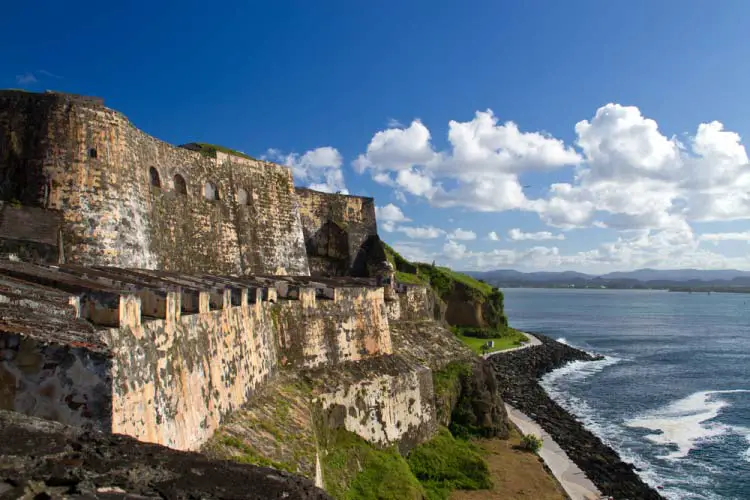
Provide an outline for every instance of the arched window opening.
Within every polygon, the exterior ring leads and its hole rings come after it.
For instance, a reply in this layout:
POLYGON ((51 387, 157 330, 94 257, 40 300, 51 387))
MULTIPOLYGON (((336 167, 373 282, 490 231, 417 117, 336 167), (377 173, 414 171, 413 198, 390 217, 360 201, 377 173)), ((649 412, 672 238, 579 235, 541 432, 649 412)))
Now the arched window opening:
POLYGON ((97 157, 97 150, 94 148, 90 148, 89 151, 89 157, 93 159, 96 159, 97 157))
POLYGON ((183 176, 179 174, 176 174, 173 179, 174 183, 174 189, 177 194, 187 196, 187 189, 186 182, 183 176))
POLYGON ((247 191, 242 188, 239 188, 237 196, 237 200, 239 205, 244 206, 248 204, 248 195, 247 191))
POLYGON ((150 167, 149 170, 150 182, 151 186, 153 186, 159 188, 161 187, 160 175, 155 167, 150 167))
POLYGON ((220 200, 218 188, 211 182, 206 182, 204 186, 204 196, 207 200, 211 201, 220 200))

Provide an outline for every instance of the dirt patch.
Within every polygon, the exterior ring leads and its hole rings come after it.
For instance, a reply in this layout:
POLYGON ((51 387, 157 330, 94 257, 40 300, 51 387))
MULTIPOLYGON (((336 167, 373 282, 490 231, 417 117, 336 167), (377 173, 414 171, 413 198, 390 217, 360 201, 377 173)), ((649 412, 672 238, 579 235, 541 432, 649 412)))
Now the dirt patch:
POLYGON ((493 486, 490 490, 468 491, 454 491, 451 495, 451 500, 477 500, 494 499, 501 500, 514 499, 521 500, 525 499, 534 500, 563 500, 567 498, 562 489, 556 481, 547 471, 537 455, 515 449, 520 443, 520 434, 513 428, 509 439, 482 439, 474 441, 484 452, 484 457, 490 471, 493 486))

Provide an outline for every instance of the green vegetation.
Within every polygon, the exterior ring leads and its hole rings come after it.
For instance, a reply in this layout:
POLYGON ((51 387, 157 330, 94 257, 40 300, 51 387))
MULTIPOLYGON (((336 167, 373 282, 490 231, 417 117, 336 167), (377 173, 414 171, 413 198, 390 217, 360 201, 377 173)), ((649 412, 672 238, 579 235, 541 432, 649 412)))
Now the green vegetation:
POLYGON ((429 283, 419 276, 415 274, 407 273, 399 271, 395 271, 395 277, 398 282, 406 284, 421 285, 428 285, 429 283))
POLYGON ((439 422, 450 422, 452 411, 461 394, 461 378, 465 376, 470 376, 472 371, 471 363, 467 361, 453 361, 440 370, 433 370, 432 374, 435 397, 436 416, 439 422))
POLYGON ((214 458, 272 467, 302 475, 313 479, 315 474, 316 440, 309 408, 311 389, 306 383, 284 372, 275 383, 270 384, 254 394, 252 401, 247 407, 232 413, 201 450, 206 455, 214 458))
POLYGON ((456 298, 454 292, 458 290, 468 300, 480 304, 482 309, 482 316, 492 330, 502 331, 507 325, 507 319, 504 314, 504 298, 501 291, 485 282, 447 268, 424 263, 410 263, 391 247, 384 243, 386 258, 394 267, 396 271, 396 280, 401 283, 429 285, 440 299, 447 302, 451 297, 456 298))
POLYGON ((331 432, 326 447, 327 453, 320 455, 326 491, 334 498, 341 500, 411 500, 421 500, 425 495, 425 491, 410 469, 408 464, 395 448, 377 449, 356 434, 340 429, 331 432))
POLYGON ((230 448, 236 450, 237 454, 232 456, 231 459, 237 462, 274 468, 292 473, 297 473, 297 466, 294 464, 275 461, 267 458, 258 453, 254 448, 246 444, 238 438, 226 435, 221 437, 221 444, 230 448))
POLYGON ((424 487, 428 500, 448 500, 451 491, 457 489, 471 490, 486 489, 492 487, 489 471, 487 465, 480 454, 477 447, 465 440, 457 439, 445 428, 441 428, 436 436, 429 441, 417 447, 412 451, 407 460, 412 472, 424 487))
POLYGON ((416 447, 405 460, 394 447, 379 450, 353 433, 340 429, 329 432, 326 453, 320 454, 326 491, 334 498, 341 500, 407 500, 411 499, 446 500, 453 489, 478 490, 492 487, 487 466, 476 446, 466 441, 454 438, 447 429, 441 428, 433 439, 416 447))
POLYGON ((452 361, 442 369, 433 371, 433 384, 435 393, 438 397, 442 396, 447 392, 453 392, 457 390, 459 379, 462 375, 467 376, 471 374, 471 366, 469 362, 463 361, 452 361))
POLYGON ((496 288, 483 281, 476 279, 465 274, 456 272, 446 267, 436 267, 436 269, 443 273, 448 275, 452 280, 457 281, 471 288, 477 289, 486 294, 492 293, 496 288))
POLYGON ((457 334, 457 337, 468 346, 477 354, 482 354, 500 351, 519 346, 528 339, 524 334, 512 328, 507 329, 508 334, 504 334, 501 336, 497 336, 490 338, 478 338, 457 334), (494 341, 494 346, 483 352, 482 346, 490 340, 494 341))
POLYGON ((542 447, 543 442, 541 438, 533 434, 525 434, 521 439, 520 448, 526 451, 537 453, 542 447))
POLYGON ((191 143, 190 145, 197 147, 199 152, 205 156, 215 157, 217 151, 218 151, 240 157, 253 160, 254 158, 242 152, 228 148, 223 146, 205 143, 191 143))

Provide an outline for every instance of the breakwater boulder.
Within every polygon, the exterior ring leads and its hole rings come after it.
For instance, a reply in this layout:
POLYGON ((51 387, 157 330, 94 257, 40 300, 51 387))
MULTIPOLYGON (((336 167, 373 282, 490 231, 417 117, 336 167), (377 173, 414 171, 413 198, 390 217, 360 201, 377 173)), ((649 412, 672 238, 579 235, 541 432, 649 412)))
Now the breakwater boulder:
POLYGON ((140 442, 128 436, 99 433, 15 413, 0 410, 0 434, 3 443, 0 449, 0 498, 91 498, 176 499, 199 498, 208 500, 229 499, 266 500, 288 498, 311 500, 327 500, 329 496, 307 479, 270 468, 209 459, 197 453, 179 451, 154 444, 140 442))
POLYGON ((541 341, 541 345, 493 356, 491 362, 504 400, 532 418, 561 446, 572 460, 578 465, 603 493, 619 500, 657 500, 662 498, 655 490, 642 481, 635 471, 633 465, 623 462, 617 453, 606 445, 565 410, 550 398, 538 382, 541 376, 572 361, 594 361, 601 358, 560 343, 542 335, 533 334, 541 341))

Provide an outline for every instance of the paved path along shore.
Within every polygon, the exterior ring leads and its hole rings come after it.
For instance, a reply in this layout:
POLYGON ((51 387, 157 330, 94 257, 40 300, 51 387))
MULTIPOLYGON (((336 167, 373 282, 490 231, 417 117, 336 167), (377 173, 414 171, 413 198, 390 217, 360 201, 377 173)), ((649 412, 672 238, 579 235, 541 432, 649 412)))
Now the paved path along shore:
MULTIPOLYGON (((524 434, 534 434, 542 438, 543 444, 539 454, 563 488, 572 500, 597 500, 606 498, 567 455, 548 433, 529 417, 510 405, 505 404, 509 418, 520 430, 524 434)), ((541 345, 540 341, 532 335, 525 333, 529 340, 525 345, 484 355, 487 358, 513 351, 523 349, 537 345, 541 345)))

